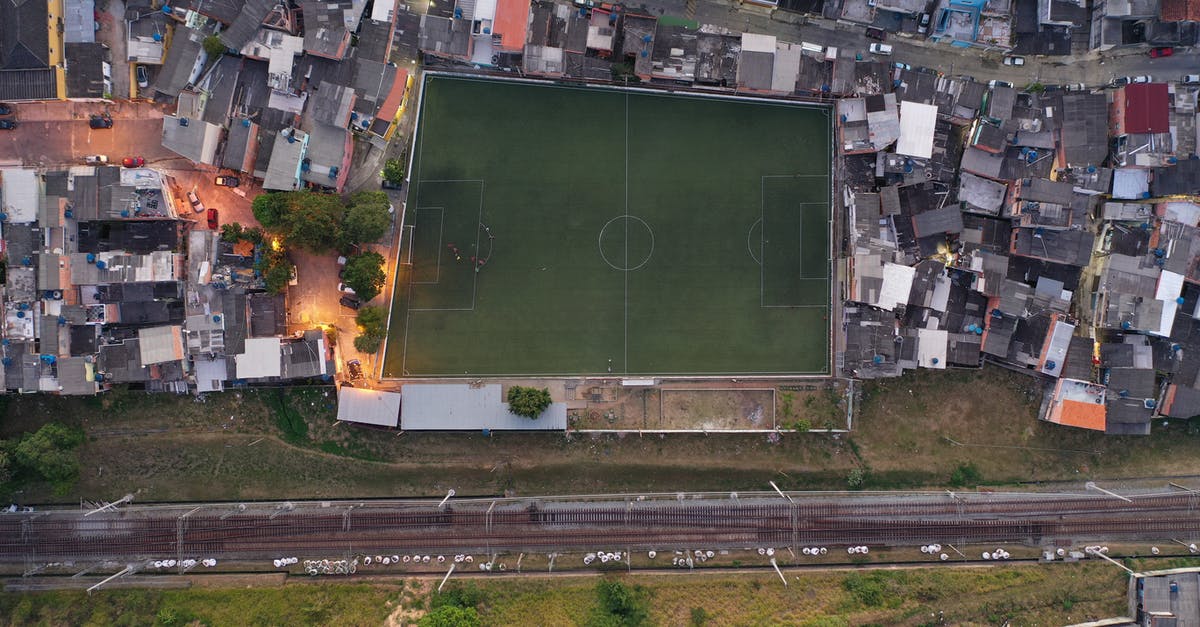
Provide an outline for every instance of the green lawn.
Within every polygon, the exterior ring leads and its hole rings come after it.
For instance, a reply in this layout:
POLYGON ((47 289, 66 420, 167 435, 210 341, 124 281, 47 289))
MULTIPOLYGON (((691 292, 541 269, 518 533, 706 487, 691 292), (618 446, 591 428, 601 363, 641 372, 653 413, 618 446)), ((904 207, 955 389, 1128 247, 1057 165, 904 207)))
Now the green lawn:
POLYGON ((826 109, 798 105, 552 86, 429 75, 426 79, 409 197, 402 257, 413 261, 398 272, 385 365, 386 376, 486 375, 826 373, 829 366, 829 201, 830 119, 826 109))

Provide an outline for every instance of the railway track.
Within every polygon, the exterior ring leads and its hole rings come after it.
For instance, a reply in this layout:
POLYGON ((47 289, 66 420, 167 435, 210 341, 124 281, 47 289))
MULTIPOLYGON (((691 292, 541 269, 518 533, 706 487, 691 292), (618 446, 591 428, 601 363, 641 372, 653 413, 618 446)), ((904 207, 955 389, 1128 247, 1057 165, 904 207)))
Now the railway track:
POLYGON ((804 498, 791 503, 779 499, 750 501, 713 500, 552 503, 531 501, 484 507, 485 502, 461 502, 442 508, 429 504, 369 504, 260 508, 229 512, 229 505, 201 506, 185 512, 178 507, 143 507, 105 511, 86 518, 79 510, 0 514, 0 562, 23 563, 42 561, 143 559, 158 556, 202 556, 222 558, 250 558, 286 554, 321 555, 363 552, 479 552, 588 550, 603 547, 634 549, 794 547, 818 545, 912 545, 930 543, 1040 543, 1065 540, 1184 539, 1200 536, 1199 501, 1194 493, 1132 497, 1131 502, 1090 496, 972 495, 968 498, 804 498))

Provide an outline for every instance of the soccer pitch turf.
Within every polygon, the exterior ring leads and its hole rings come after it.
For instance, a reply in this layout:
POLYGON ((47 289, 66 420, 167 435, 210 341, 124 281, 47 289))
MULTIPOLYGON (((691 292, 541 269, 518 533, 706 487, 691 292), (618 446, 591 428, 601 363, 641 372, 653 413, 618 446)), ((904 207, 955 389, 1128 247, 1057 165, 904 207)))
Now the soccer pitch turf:
POLYGON ((806 105, 426 75, 383 369, 383 376, 674 375, 826 374, 829 370, 831 122, 828 109, 806 105))

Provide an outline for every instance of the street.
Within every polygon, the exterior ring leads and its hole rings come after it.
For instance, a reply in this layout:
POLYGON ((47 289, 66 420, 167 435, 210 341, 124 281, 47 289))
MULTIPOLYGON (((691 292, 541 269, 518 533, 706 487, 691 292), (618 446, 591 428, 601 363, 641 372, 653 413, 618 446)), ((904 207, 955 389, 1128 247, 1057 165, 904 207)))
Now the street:
POLYGON ((164 148, 161 143, 163 110, 157 105, 145 102, 116 101, 112 103, 60 101, 43 101, 14 104, 17 129, 0 132, 0 163, 47 167, 52 166, 81 164, 83 155, 108 155, 110 162, 119 163, 124 156, 143 156, 148 167, 163 167, 171 163, 187 163, 184 159, 164 148), (107 113, 114 119, 114 127, 107 129, 91 129, 88 123, 89 115, 107 113))
MULTIPOLYGON (((1029 83, 1059 84, 1084 82, 1088 87, 1101 87, 1115 76, 1150 74, 1158 81, 1176 81, 1185 73, 1195 72, 1200 65, 1200 52, 1179 48, 1172 57, 1151 59, 1141 47, 1115 49, 1103 53, 1093 52, 1083 57, 1026 57, 1025 67, 1003 66, 1001 51, 984 52, 976 49, 955 48, 945 44, 903 36, 889 35, 887 42, 896 49, 891 57, 877 57, 885 61, 897 61, 936 69, 948 75, 965 74, 982 81, 997 79, 1010 81, 1019 88, 1029 83)), ((861 53, 865 59, 871 56, 867 51, 870 41, 864 37, 865 25, 858 25, 739 3, 735 0, 702 0, 697 4, 695 19, 702 24, 710 24, 738 31, 773 35, 786 42, 805 42, 838 47, 842 58, 861 53)), ((640 5, 652 15, 686 15, 687 0, 643 0, 640 5)))

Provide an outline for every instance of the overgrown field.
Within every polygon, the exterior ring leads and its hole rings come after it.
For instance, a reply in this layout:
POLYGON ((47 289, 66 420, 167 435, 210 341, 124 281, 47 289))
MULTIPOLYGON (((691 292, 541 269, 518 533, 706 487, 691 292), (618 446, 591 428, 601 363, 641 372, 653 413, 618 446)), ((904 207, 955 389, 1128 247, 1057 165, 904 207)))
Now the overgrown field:
POLYGON ((933 568, 869 571, 812 571, 787 573, 788 587, 770 572, 676 575, 626 575, 614 578, 578 577, 503 577, 452 580, 441 596, 431 593, 435 580, 349 585, 307 582, 271 588, 150 591, 62 592, 0 595, 0 611, 13 625, 148 624, 244 625, 249 624, 312 625, 448 624, 469 625, 796 625, 831 626, 872 624, 901 625, 1060 625, 1122 615, 1126 612, 1126 578, 1120 570, 1099 561, 1073 564, 933 568), (430 611, 445 619, 451 613, 463 623, 436 623, 430 611))
POLYGON ((1183 421, 1155 425, 1149 438, 1111 437, 1036 421, 1040 391, 1033 379, 989 367, 981 371, 919 372, 899 379, 866 384, 852 434, 714 435, 673 435, 455 434, 403 433, 337 424, 333 388, 254 389, 207 395, 202 399, 116 390, 92 399, 15 394, 0 397, 0 437, 12 444, 51 421, 82 429, 86 439, 75 451, 80 465, 74 485, 28 480, 11 497, 18 502, 77 502, 79 498, 112 499, 133 491, 139 502, 216 499, 267 499, 434 495, 454 487, 461 495, 570 493, 768 489, 768 480, 786 489, 904 488, 926 486, 1012 485, 1019 481, 1065 481, 1079 489, 1085 480, 1200 475, 1200 427, 1183 421))

